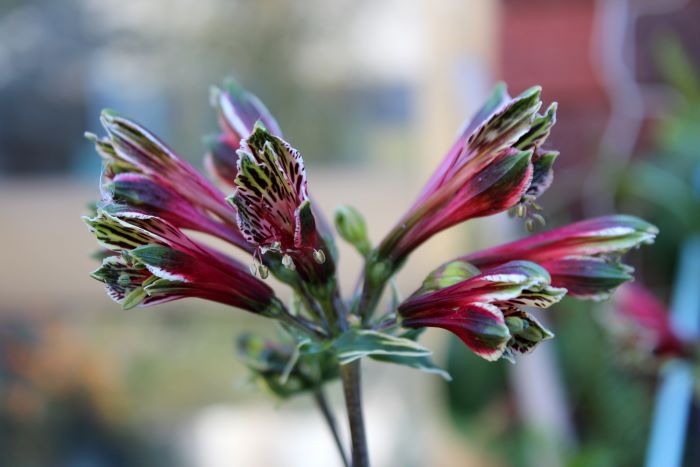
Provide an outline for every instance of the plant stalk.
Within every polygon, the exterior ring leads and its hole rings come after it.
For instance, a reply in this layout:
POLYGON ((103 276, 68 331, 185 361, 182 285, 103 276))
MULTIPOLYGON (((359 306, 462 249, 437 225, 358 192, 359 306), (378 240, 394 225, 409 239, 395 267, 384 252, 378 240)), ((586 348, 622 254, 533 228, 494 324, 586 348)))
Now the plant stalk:
POLYGON ((314 392, 314 398, 332 434, 344 467, 351 467, 348 459, 341 439, 339 434, 335 417, 332 412, 322 389, 320 388, 314 392))
POLYGON ((342 365, 340 369, 343 385, 348 416, 352 441, 352 467, 369 467, 369 461, 366 437, 362 407, 361 388, 361 372, 360 359, 345 365, 342 365))

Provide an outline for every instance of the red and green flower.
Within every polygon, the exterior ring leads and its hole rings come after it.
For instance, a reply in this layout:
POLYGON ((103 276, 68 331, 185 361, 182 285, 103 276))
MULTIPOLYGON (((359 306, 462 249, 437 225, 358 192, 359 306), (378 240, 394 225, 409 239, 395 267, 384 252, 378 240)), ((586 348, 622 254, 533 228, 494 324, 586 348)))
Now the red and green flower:
POLYGON ((495 360, 504 357, 512 360, 514 353, 529 353, 539 342, 554 337, 552 333, 541 325, 524 307, 547 308, 561 299, 567 290, 551 286, 549 274, 541 267, 531 262, 515 261, 491 269, 480 271, 469 263, 457 260, 446 264, 429 275, 420 289, 398 307, 402 327, 436 327, 445 329, 455 334, 475 353, 488 360, 495 360))

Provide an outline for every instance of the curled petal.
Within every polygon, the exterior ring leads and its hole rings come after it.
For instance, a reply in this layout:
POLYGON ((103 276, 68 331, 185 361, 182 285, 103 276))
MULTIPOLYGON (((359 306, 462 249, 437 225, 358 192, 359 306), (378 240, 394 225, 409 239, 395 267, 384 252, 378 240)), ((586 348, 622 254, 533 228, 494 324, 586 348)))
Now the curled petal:
POLYGON ((453 312, 427 317, 405 319, 402 324, 407 327, 436 327, 448 330, 456 335, 475 353, 485 359, 491 361, 498 360, 503 354, 511 337, 503 315, 499 308, 493 305, 485 303, 471 303, 453 312))

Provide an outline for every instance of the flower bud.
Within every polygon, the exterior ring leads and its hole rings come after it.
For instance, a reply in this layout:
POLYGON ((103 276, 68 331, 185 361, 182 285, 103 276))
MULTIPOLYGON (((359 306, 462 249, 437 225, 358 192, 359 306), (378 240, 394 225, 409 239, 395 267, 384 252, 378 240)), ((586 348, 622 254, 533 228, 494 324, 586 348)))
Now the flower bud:
POLYGON ((343 205, 337 208, 335 214, 335 221, 336 229, 341 237, 356 248, 361 255, 367 256, 371 250, 371 246, 367 236, 367 230, 365 221, 363 217, 354 207, 343 205))

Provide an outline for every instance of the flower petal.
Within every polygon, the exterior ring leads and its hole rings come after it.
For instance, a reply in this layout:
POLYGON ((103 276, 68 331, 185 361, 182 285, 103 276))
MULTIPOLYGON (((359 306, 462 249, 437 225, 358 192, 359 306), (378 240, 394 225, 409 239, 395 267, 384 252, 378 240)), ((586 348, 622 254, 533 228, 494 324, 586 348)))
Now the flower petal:
POLYGON ((541 342, 553 338, 554 334, 543 326, 530 314, 516 307, 509 307, 503 310, 505 317, 505 322, 512 336, 507 345, 510 352, 525 354, 530 352, 541 342))
POLYGON ((405 319, 401 325, 408 327, 436 327, 445 329, 455 334, 475 353, 485 359, 491 361, 497 360, 502 356, 511 337, 503 316, 498 307, 485 303, 471 303, 455 312, 429 318, 405 319))
POLYGON ((294 236, 296 228, 295 217, 296 210, 308 197, 306 191, 306 177, 302 159, 298 152, 283 140, 272 135, 259 126, 246 142, 248 150, 240 152, 239 171, 236 181, 237 190, 229 200, 237 209, 240 230, 249 242, 262 246, 268 246, 279 241, 284 249, 294 248, 294 236))
POLYGON ((92 273, 92 277, 104 283, 108 294, 113 300, 122 305, 123 309, 130 309, 138 305, 147 306, 174 300, 183 297, 175 295, 155 297, 149 297, 144 288, 152 279, 151 273, 142 265, 137 265, 122 256, 109 256, 104 259, 101 267, 92 273))
POLYGON ((237 152, 240 147, 238 143, 226 134, 209 137, 205 140, 208 150, 204 160, 205 166, 210 175, 223 184, 230 188, 235 188, 234 182, 238 172, 238 156, 237 152))
POLYGON ((609 261, 602 258, 590 257, 568 257, 539 263, 551 273, 553 285, 565 288, 569 295, 579 298, 599 301, 608 299, 611 293, 620 285, 633 279, 633 268, 618 262, 609 261))
POLYGON ((549 151, 543 152, 538 149, 533 157, 533 176, 529 187, 525 193, 532 198, 537 198, 540 196, 550 187, 553 182, 554 177, 553 164, 559 155, 559 151, 549 151))
POLYGON ((542 291, 550 283, 550 277, 546 270, 534 263, 523 261, 515 261, 489 270, 465 280, 433 292, 418 295, 414 294, 399 306, 398 311, 405 318, 421 317, 437 310, 454 310, 467 304, 477 302, 486 303, 503 302, 518 298, 526 290, 542 291))
POLYGON ((224 85, 224 90, 215 89, 214 102, 219 111, 219 121, 220 125, 232 142, 233 146, 238 147, 241 141, 247 138, 254 130, 256 122, 260 121, 262 125, 269 133, 281 137, 282 133, 277 122, 262 102, 254 95, 246 90, 233 80, 229 78, 224 85))
POLYGON ((582 221, 528 237, 509 243, 467 255, 462 258, 480 267, 488 267, 515 259, 531 260, 539 263, 569 256, 593 256, 609 254, 621 254, 634 247, 647 243, 652 243, 659 230, 656 227, 636 217, 627 215, 610 215, 582 221))

